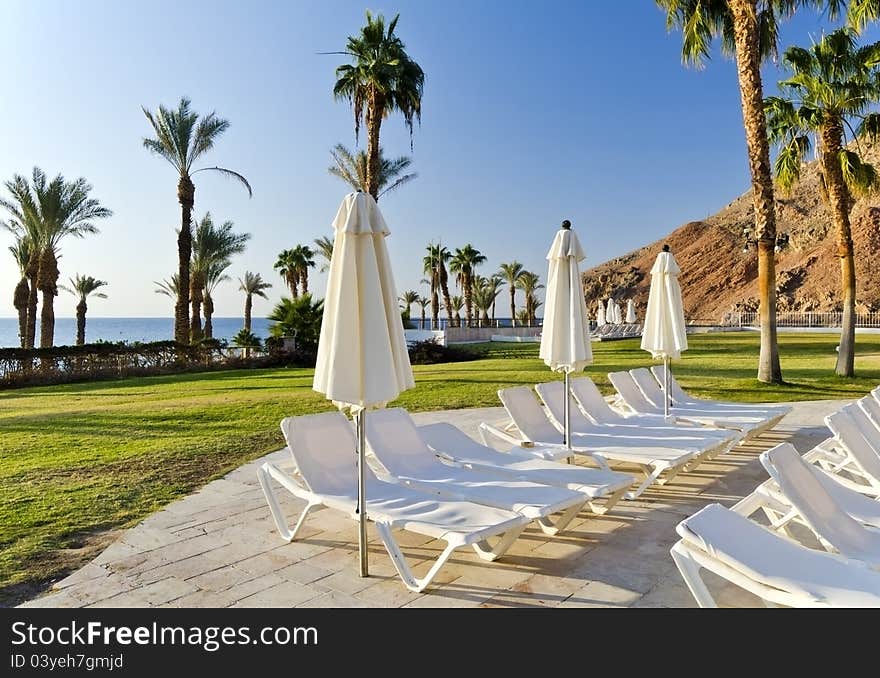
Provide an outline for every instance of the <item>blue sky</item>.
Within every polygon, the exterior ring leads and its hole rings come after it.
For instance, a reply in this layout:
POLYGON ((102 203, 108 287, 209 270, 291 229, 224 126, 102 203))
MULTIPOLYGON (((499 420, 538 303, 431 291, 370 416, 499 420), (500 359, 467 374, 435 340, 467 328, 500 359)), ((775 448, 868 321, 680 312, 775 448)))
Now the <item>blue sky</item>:
MULTIPOLYGON (((172 168, 140 147, 149 127, 140 106, 173 105, 186 94, 199 112, 215 110, 232 125, 205 162, 234 168, 247 176, 255 189, 252 200, 235 184, 207 173, 198 176, 195 217, 210 209, 216 221, 230 220, 253 237, 246 254, 234 260, 231 276, 255 270, 274 283, 269 301, 257 300, 255 314, 267 313, 284 289, 271 267, 279 251, 326 234, 347 187, 326 173, 330 148, 338 142, 355 146, 350 106, 331 97, 335 69, 343 57, 316 54, 339 49, 363 25, 365 8, 401 17, 398 32, 426 73, 422 126, 415 129, 413 157, 419 179, 379 202, 393 235, 388 240, 399 290, 418 289, 425 244, 439 240, 451 248, 470 242, 489 257, 484 274, 515 258, 545 277, 547 248, 561 219, 569 218, 580 235, 592 266, 658 238, 681 224, 715 212, 748 187, 748 172, 734 66, 718 55, 701 71, 681 67, 679 34, 666 32, 663 13, 649 0, 534 2, 520 0, 356 2, 264 2, 156 0, 152 2, 5 0, 0 5, 0 63, 4 64, 4 95, 0 99, 0 180, 39 165, 50 175, 85 176, 94 186, 94 195, 115 212, 97 236, 63 242, 60 264, 63 280, 77 272, 107 280, 109 298, 89 304, 94 316, 161 316, 171 314, 171 301, 154 293, 153 281, 167 277, 176 267, 177 181, 172 168)), ((0 316, 14 316, 11 299, 18 272, 4 248, 12 238, 0 232, 0 316)), ((781 45, 804 44, 827 23, 806 10, 783 29, 781 45)), ((391 155, 409 153, 409 138, 401 117, 393 116, 383 124, 382 144, 391 155)), ((227 283, 216 294, 216 315, 240 315, 243 301, 236 284, 227 283)), ((55 304, 58 316, 73 315, 74 299, 63 292, 55 304)), ((772 63, 764 72, 768 94, 779 75, 772 63)), ((312 288, 322 296, 325 275, 313 274, 312 288)))

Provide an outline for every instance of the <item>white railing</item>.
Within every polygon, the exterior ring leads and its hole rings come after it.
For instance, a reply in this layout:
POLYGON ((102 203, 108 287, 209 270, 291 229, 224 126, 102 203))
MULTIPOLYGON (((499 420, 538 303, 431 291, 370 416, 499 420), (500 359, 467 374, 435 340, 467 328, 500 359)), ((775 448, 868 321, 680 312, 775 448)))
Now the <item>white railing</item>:
MULTIPOLYGON (((777 312, 777 326, 782 327, 840 327, 842 323, 842 312, 777 312)), ((750 327, 758 326, 760 322, 757 312, 732 312, 725 315, 721 325, 729 326, 750 327)), ((880 327, 880 312, 856 313, 856 327, 880 327)))

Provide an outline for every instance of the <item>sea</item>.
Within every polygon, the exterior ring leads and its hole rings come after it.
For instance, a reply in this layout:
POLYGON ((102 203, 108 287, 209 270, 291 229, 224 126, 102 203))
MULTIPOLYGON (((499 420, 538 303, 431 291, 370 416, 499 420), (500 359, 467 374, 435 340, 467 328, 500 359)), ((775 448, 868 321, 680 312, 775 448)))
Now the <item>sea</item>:
MULTIPOLYGON (((160 317, 132 318, 87 317, 86 330, 86 342, 94 342, 100 340, 115 342, 147 342, 169 340, 173 339, 173 319, 160 317)), ((230 340, 243 326, 243 317, 213 317, 213 336, 218 339, 230 340)), ((57 317, 55 324, 55 346, 75 345, 76 333, 76 319, 69 317, 57 317)), ((0 348, 20 346, 17 318, 0 318, 0 348)), ((271 321, 261 317, 252 317, 252 333, 261 338, 268 338, 271 321)), ((40 330, 38 321, 36 336, 38 343, 40 330)))

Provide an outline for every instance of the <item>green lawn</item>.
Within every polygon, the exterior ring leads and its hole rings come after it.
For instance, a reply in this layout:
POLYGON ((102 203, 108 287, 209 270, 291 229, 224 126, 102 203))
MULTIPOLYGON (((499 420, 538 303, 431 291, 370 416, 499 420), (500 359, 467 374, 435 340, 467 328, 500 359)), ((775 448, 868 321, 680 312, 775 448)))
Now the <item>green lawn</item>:
MULTIPOLYGON (((282 417, 330 409, 321 396, 311 390, 311 369, 269 369, 130 379, 0 392, 0 603, 17 599, 24 585, 39 585, 80 564, 91 553, 82 547, 103 530, 129 525, 178 497, 283 443, 277 423, 282 417)), ((679 380, 696 395, 748 401, 781 401, 857 397, 880 382, 880 336, 858 336, 857 379, 845 380, 833 376, 835 336, 780 335, 785 386, 760 386, 754 379, 758 350, 757 334, 692 335, 691 347, 673 367, 679 380)), ((537 344, 494 344, 469 347, 481 357, 467 362, 415 367, 416 386, 396 402, 414 411, 496 405, 498 387, 556 379, 537 357, 537 344)), ((587 372, 607 391, 606 372, 649 364, 637 340, 594 344, 595 362, 587 372)))

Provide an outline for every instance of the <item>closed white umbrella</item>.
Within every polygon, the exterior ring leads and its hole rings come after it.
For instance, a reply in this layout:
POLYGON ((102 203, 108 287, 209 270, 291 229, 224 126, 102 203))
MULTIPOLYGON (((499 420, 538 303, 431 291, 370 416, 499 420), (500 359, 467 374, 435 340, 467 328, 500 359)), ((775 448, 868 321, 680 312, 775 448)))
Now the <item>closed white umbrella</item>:
POLYGON ((612 300, 608 302, 612 312, 612 317, 611 322, 616 325, 619 325, 621 322, 621 314, 619 305, 616 301, 612 300))
POLYGON ((597 327, 603 327, 606 323, 606 317, 605 308, 603 302, 600 300, 598 303, 598 307, 596 319, 597 327))
POLYGON ((664 360, 664 412, 668 417, 669 397, 669 360, 680 358, 680 353, 688 348, 686 329, 680 285, 677 277, 681 270, 669 249, 669 245, 664 245, 651 270, 652 277, 641 345, 642 350, 650 351, 653 357, 664 360))
POLYGON ((630 298, 627 301, 627 308, 625 322, 628 324, 633 324, 637 322, 637 317, 635 311, 634 300, 630 298))
POLYGON ((333 224, 335 239, 329 270, 313 387, 342 409, 348 408, 355 416, 357 426, 359 481, 359 544, 361 577, 368 574, 366 538, 366 504, 364 478, 366 410, 371 407, 381 407, 415 385, 409 360, 385 238, 390 232, 372 195, 361 191, 345 196, 333 224))
POLYGON ((583 292, 578 262, 586 258, 576 235, 572 230, 570 222, 566 220, 557 232, 547 256, 548 262, 548 272, 542 333, 539 355, 552 370, 564 372, 566 398, 564 402, 564 424, 566 445, 571 448, 570 415, 570 396, 569 381, 571 372, 580 371, 593 361, 586 304, 583 292))

